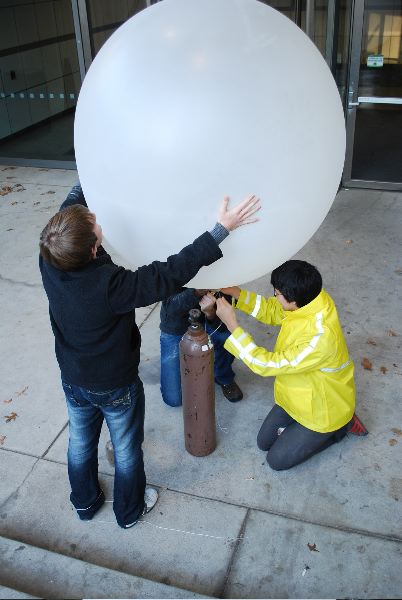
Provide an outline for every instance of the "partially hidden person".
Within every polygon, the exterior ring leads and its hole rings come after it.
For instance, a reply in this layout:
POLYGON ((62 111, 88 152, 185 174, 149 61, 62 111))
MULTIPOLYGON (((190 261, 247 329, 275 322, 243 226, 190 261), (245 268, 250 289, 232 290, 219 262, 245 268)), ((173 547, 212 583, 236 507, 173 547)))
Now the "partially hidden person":
MULTIPOLYGON (((224 348, 224 344, 230 333, 224 323, 217 317, 215 299, 211 300, 206 289, 182 288, 179 292, 171 296, 162 302, 160 312, 160 329, 161 383, 160 388, 163 401, 168 405, 173 407, 182 406, 182 397, 180 371, 180 341, 189 326, 189 310, 196 308, 200 308, 202 312, 201 322, 210 337, 214 347, 214 375, 216 383, 220 386, 225 397, 231 402, 237 402, 243 398, 243 394, 235 379, 235 374, 232 367, 234 356, 224 348)), ((227 300, 231 303, 232 297, 226 296, 227 300)))
POLYGON ((48 297, 50 320, 55 339, 55 350, 68 409, 69 421, 68 471, 71 488, 70 498, 81 520, 91 520, 104 502, 105 497, 98 480, 98 446, 102 423, 106 420, 114 449, 115 471, 113 508, 118 525, 123 528, 130 528, 155 505, 159 494, 154 488, 146 487, 142 448, 144 436, 144 389, 138 374, 141 337, 135 321, 135 309, 163 300, 173 294, 194 277, 201 267, 209 265, 221 257, 220 242, 236 228, 256 221, 255 214, 261 206, 258 197, 250 196, 231 209, 228 198, 224 199, 219 210, 218 221, 210 232, 205 232, 192 243, 163 262, 156 261, 132 271, 115 264, 102 246, 102 230, 94 214, 88 208, 80 185, 75 185, 57 214, 52 217, 41 233, 39 264, 44 288, 48 297))

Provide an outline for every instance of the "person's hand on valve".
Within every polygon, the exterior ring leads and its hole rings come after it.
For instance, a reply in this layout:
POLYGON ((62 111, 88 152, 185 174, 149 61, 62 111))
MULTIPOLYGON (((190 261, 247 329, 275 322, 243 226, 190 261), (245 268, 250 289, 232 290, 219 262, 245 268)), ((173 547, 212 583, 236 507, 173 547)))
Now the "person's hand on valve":
MULTIPOLYGON (((227 326, 228 330, 232 333, 238 326, 238 324, 234 308, 227 301, 224 297, 221 297, 216 300, 216 307, 217 305, 216 313, 222 322, 227 326)), ((228 289, 234 289, 232 288, 225 288, 228 289)))
POLYGON ((216 311, 216 301, 214 296, 210 291, 200 298, 199 304, 202 312, 204 313, 209 320, 211 320, 215 317, 216 311))

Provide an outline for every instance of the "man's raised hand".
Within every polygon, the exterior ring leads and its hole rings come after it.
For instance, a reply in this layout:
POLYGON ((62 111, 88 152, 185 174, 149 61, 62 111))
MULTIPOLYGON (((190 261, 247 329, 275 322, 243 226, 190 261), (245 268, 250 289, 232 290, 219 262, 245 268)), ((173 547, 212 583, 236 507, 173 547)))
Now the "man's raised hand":
POLYGON ((257 222, 259 219, 253 216, 261 207, 260 199, 254 195, 248 196, 242 201, 232 208, 229 208, 229 203, 230 199, 226 196, 223 200, 218 213, 218 222, 222 224, 229 232, 241 226, 257 222))

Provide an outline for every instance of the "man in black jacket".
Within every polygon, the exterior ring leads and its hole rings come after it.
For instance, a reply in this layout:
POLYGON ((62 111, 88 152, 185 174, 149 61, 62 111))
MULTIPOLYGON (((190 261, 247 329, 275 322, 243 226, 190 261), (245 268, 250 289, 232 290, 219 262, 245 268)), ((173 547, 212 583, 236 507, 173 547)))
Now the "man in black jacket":
POLYGON ((135 319, 135 308, 145 306, 166 298, 195 276, 200 268, 211 264, 222 256, 218 245, 233 229, 256 220, 253 215, 260 207, 259 200, 252 195, 232 209, 228 209, 228 198, 224 199, 219 212, 218 222, 211 232, 206 232, 177 254, 169 257, 165 263, 157 261, 133 271, 115 265, 102 246, 102 232, 94 214, 88 210, 81 188, 78 184, 71 191, 66 200, 41 233, 39 261, 43 284, 49 301, 50 320, 55 339, 55 347, 69 414, 68 470, 71 488, 70 498, 81 520, 90 520, 105 501, 98 480, 98 445, 103 419, 107 422, 114 448, 115 472, 113 507, 118 524, 123 528, 131 527, 155 505, 158 496, 156 490, 146 487, 142 450, 144 419, 144 391, 138 372, 141 338, 135 319))

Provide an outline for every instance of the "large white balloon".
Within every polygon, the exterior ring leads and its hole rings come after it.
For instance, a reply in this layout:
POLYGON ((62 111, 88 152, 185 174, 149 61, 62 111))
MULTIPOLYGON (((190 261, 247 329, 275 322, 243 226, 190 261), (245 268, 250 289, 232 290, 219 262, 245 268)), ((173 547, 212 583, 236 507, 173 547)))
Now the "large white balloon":
POLYGON ((322 56, 305 34, 286 17, 256 0, 164 0, 136 15, 119 28, 104 45, 86 75, 78 101, 75 124, 75 146, 78 171, 89 206, 94 211, 108 241, 133 266, 166 259, 215 223, 220 200, 228 194, 235 203, 251 192, 258 194, 263 202, 259 223, 235 230, 221 245, 225 257, 208 268, 203 268, 192 282, 195 287, 214 288, 249 281, 271 271, 303 246, 324 219, 336 194, 344 162, 345 140, 343 111, 335 82, 322 56))

